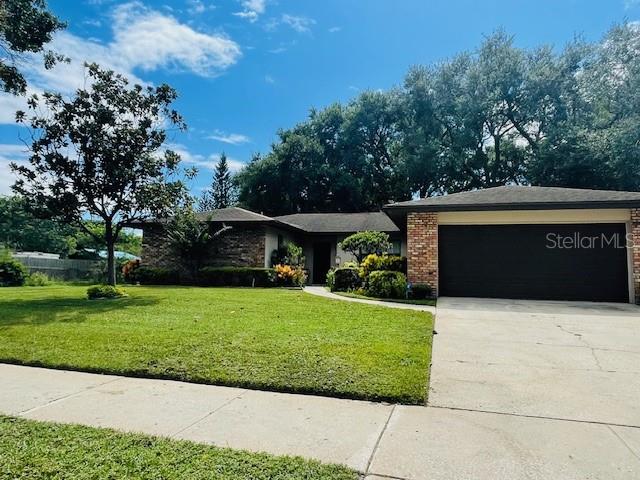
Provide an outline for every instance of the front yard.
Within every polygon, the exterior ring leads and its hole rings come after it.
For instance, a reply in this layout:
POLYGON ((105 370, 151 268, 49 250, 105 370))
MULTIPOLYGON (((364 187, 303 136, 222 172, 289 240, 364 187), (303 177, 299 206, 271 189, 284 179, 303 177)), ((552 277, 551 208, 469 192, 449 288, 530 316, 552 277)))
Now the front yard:
POLYGON ((15 479, 91 478, 164 479, 214 479, 240 480, 294 479, 357 480, 357 473, 343 466, 322 464, 318 462, 297 457, 276 456, 195 444, 187 441, 177 441, 143 435, 119 433, 112 430, 38 422, 0 416, 0 477, 15 479))
POLYGON ((172 287, 126 287, 130 297, 114 300, 85 300, 86 286, 3 288, 0 292, 0 362, 146 377, 152 377, 271 390, 415 404, 424 404, 427 388, 431 351, 433 320, 429 313, 392 309, 325 299, 293 290, 172 287))

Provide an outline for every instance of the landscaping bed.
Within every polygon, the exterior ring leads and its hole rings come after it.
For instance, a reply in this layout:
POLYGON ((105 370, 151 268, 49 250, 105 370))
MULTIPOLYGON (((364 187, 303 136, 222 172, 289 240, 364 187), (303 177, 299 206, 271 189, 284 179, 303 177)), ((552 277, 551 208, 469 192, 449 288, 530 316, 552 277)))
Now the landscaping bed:
POLYGON ((67 478, 188 479, 222 479, 227 480, 296 479, 355 480, 358 476, 356 472, 344 466, 328 465, 298 457, 276 456, 202 445, 186 441, 178 441, 138 434, 126 434, 106 429, 38 422, 16 418, 0 416, 0 478, 59 479, 67 478))
POLYGON ((346 297, 380 301, 397 303, 432 306, 435 306, 437 301, 434 299, 405 299, 383 298, 372 297, 361 295, 351 292, 344 292, 334 291, 333 293, 337 295, 346 297))
POLYGON ((0 361, 28 365, 145 377, 174 379, 194 382, 412 404, 423 404, 426 396, 430 361, 433 321, 429 313, 395 309, 324 299, 293 290, 248 288, 125 287, 128 297, 98 301, 86 300, 86 287, 74 286, 3 288, 0 297, 0 361))

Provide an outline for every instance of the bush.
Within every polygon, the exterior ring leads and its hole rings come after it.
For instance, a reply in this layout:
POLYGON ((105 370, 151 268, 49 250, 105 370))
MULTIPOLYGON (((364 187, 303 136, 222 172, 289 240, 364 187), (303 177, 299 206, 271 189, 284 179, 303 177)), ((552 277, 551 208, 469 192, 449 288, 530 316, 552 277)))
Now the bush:
POLYGON ((26 286, 46 286, 52 284, 52 281, 47 274, 40 272, 32 272, 26 280, 26 286))
POLYGON ((408 290, 408 295, 410 299, 421 300, 432 298, 433 291, 430 285, 424 284, 412 284, 408 290))
POLYGON ((331 291, 350 291, 360 287, 362 282, 359 276, 358 268, 340 267, 330 272, 333 277, 330 282, 329 273, 327 276, 327 283, 331 291))
POLYGON ((109 285, 98 285, 87 288, 87 296, 90 300, 103 298, 110 299, 123 297, 127 296, 125 291, 117 287, 109 285))
POLYGON ((364 289, 367 296, 379 298, 393 298, 398 299, 405 298, 407 287, 407 281, 406 277, 403 273, 395 271, 372 271, 368 277, 368 282, 364 289))
POLYGON ((389 249, 391 245, 389 241, 389 235, 383 232, 375 231, 363 231, 350 235, 338 244, 341 249, 353 255, 360 263, 369 254, 376 253, 381 254, 389 249))
POLYGON ((123 264, 121 270, 124 281, 128 283, 135 283, 139 281, 137 271, 141 267, 140 260, 130 260, 123 264))
POLYGON ((136 282, 139 282, 144 285, 176 285, 180 283, 179 271, 158 267, 141 266, 135 270, 135 274, 136 282))
POLYGON ((24 285, 28 276, 28 269, 20 262, 11 258, 5 258, 0 261, 0 287, 20 286, 24 285))
POLYGON ((383 255, 371 254, 366 257, 361 264, 360 275, 366 282, 369 275, 372 271, 381 270, 402 272, 406 274, 406 258, 404 257, 388 255, 383 255))
POLYGON ((234 286, 257 287, 272 287, 276 286, 276 274, 274 269, 245 267, 205 267, 199 270, 199 282, 205 286, 234 286))
POLYGON ((278 264, 274 268, 277 278, 278 284, 285 286, 296 286, 301 287, 305 285, 307 278, 307 274, 301 266, 295 266, 278 264))

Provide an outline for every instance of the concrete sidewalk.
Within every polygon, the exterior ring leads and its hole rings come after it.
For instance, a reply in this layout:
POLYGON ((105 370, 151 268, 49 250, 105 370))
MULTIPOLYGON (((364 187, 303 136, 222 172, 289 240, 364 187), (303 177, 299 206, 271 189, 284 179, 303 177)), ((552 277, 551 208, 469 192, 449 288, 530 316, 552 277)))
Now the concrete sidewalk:
POLYGON ((304 291, 308 293, 330 299, 357 303, 361 303, 370 305, 381 306, 392 308, 409 310, 424 311, 434 314, 436 313, 436 307, 427 305, 421 305, 395 302, 374 300, 349 297, 338 295, 329 291, 323 286, 304 286, 304 291))
POLYGON ((0 413, 38 420, 65 422, 166 436, 222 446, 279 454, 299 455, 328 462, 348 465, 370 478, 427 479, 431 480, 528 479, 580 480, 585 478, 609 480, 640 478, 640 429, 585 422, 567 421, 431 407, 400 406, 311 396, 275 393, 161 380, 137 379, 0 364, 0 413))

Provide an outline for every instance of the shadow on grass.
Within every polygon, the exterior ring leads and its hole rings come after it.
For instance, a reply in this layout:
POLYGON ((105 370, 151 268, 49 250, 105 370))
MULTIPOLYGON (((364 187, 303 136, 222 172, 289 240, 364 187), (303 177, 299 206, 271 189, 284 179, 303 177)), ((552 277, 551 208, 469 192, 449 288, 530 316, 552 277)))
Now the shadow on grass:
POLYGON ((140 297, 131 297, 112 299, 89 300, 85 298, 73 297, 60 297, 60 298, 0 300, 0 329, 8 327, 27 324, 40 325, 57 322, 64 323, 80 323, 86 321, 89 315, 102 314, 118 310, 155 305, 160 301, 156 298, 140 297))

